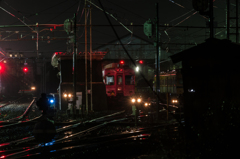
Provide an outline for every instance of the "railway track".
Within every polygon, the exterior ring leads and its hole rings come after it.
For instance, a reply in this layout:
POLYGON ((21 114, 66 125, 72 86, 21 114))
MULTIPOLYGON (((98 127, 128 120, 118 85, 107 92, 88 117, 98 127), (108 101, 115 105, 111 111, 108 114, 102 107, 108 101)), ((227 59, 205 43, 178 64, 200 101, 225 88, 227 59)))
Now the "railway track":
MULTIPOLYGON (((47 143, 43 143, 36 141, 34 136, 26 136, 13 141, 5 142, 0 144, 0 158, 45 158, 44 156, 60 158, 67 154, 71 153, 76 154, 76 150, 79 154, 84 155, 87 149, 93 151, 99 150, 98 152, 107 150, 112 149, 108 147, 112 144, 112 147, 119 148, 127 144, 131 145, 132 144, 136 146, 140 143, 147 141, 151 136, 152 131, 155 131, 156 128, 152 127, 143 129, 137 129, 134 125, 133 119, 134 120, 133 116, 121 115, 125 112, 123 111, 115 113, 98 118, 85 121, 70 120, 72 122, 66 122, 63 127, 56 129, 57 133, 55 137, 52 141, 47 143), (112 129, 114 128, 118 129, 122 124, 125 130, 126 129, 126 125, 132 125, 131 130, 126 130, 119 132, 112 129), (106 129, 107 133, 103 133, 106 129), (98 148, 101 147, 101 150, 98 148)), ((34 102, 34 99, 29 105, 23 114, 10 120, 0 123, 0 130, 6 128, 6 130, 15 127, 27 126, 36 124, 39 120, 43 120, 43 117, 40 116, 27 121, 24 117, 28 114, 30 109, 34 102)), ((146 115, 141 115, 140 113, 138 120, 141 120, 141 118, 146 118, 146 115)), ((150 126, 151 124, 147 125, 150 126)))
MULTIPOLYGON (((73 131, 73 129, 77 129, 80 125, 84 125, 88 123, 97 122, 95 121, 102 120, 104 118, 106 118, 106 120, 109 120, 109 117, 117 115, 122 113, 125 111, 123 111, 112 114, 108 115, 107 115, 103 117, 98 118, 74 124, 62 127, 62 128, 57 129, 58 137, 59 139, 61 136, 67 136, 63 134, 70 129, 73 131)), ((0 149, 3 150, 9 149, 13 149, 17 148, 18 149, 19 145, 21 148, 21 144, 28 143, 24 145, 31 145, 36 143, 34 136, 30 136, 28 137, 24 137, 24 138, 9 142, 0 144, 0 149)), ((10 152, 8 151, 4 151, 4 153, 10 152)), ((66 138, 62 137, 64 139, 66 138)))

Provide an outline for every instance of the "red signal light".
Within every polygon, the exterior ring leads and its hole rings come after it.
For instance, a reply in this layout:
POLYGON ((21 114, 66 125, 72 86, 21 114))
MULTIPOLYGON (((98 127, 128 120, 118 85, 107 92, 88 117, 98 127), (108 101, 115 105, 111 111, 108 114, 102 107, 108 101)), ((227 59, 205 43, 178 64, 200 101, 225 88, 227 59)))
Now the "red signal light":
POLYGON ((28 72, 28 68, 26 67, 24 67, 23 70, 25 73, 28 72))
POLYGON ((143 61, 141 60, 138 61, 140 62, 138 63, 143 64, 143 61))
POLYGON ((122 60, 121 59, 120 64, 124 64, 124 61, 122 60))
POLYGON ((3 72, 4 70, 4 65, 2 64, 0 64, 0 72, 3 72))

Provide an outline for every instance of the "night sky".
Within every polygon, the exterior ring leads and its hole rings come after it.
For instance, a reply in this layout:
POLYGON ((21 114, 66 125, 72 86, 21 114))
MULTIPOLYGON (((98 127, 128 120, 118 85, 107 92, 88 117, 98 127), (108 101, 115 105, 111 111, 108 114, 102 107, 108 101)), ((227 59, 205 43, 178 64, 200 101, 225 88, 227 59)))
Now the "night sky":
MULTIPOLYGON (((158 2, 159 8, 159 24, 161 25, 168 24, 176 27, 160 27, 161 38, 161 42, 163 42, 162 49, 168 48, 172 53, 176 53, 184 49, 191 47, 195 44, 203 43, 205 39, 209 38, 209 28, 196 28, 192 29, 191 26, 198 26, 205 27, 208 19, 198 13, 193 9, 191 0, 178 0, 174 1, 170 0, 163 0, 159 1, 155 0, 113 0, 101 0, 104 9, 125 25, 133 24, 133 26, 127 26, 134 34, 147 40, 154 41, 145 36, 142 25, 149 19, 154 19, 156 16, 156 10, 155 3, 158 2), (181 28, 177 26, 189 26, 188 28, 184 27, 181 28), (183 45, 186 43, 191 43, 192 45, 183 45)), ((83 10, 84 6, 84 0, 60 0, 62 1, 53 0, 49 1, 45 0, 38 1, 26 0, 0 0, 0 23, 1 37, 0 46, 6 53, 8 50, 13 51, 25 52, 24 54, 32 57, 36 56, 36 41, 30 39, 36 38, 35 27, 4 27, 4 25, 29 25, 38 23, 39 24, 63 24, 66 19, 72 18, 75 12, 77 15, 77 24, 84 24, 84 14, 83 10), (17 41, 17 38, 22 36, 24 40, 17 41)), ((39 38, 45 39, 54 37, 59 40, 39 40, 39 52, 43 52, 44 56, 49 57, 56 51, 66 51, 67 47, 66 40, 69 37, 62 27, 57 27, 50 32, 50 27, 39 27, 39 38)), ((111 27, 109 26, 95 26, 92 28, 93 32, 93 49, 109 42, 117 39, 111 27)), ((214 3, 214 20, 218 23, 218 27, 222 27, 225 26, 225 1, 216 0, 214 3)), ((95 25, 110 25, 109 24, 104 13, 94 6, 92 6, 92 24, 95 25)), ((78 51, 84 51, 84 27, 78 27, 78 51)), ((226 38, 225 29, 216 29, 215 37, 221 39, 226 38)), ((130 33, 127 30, 119 26, 115 28, 120 37, 130 33)), ((231 15, 235 16, 235 12, 234 3, 230 7, 231 15)), ((95 5, 101 8, 98 0, 91 0, 95 5)), ((117 21, 110 17, 112 24, 119 25, 117 21)), ((233 26, 235 21, 230 21, 233 26)))

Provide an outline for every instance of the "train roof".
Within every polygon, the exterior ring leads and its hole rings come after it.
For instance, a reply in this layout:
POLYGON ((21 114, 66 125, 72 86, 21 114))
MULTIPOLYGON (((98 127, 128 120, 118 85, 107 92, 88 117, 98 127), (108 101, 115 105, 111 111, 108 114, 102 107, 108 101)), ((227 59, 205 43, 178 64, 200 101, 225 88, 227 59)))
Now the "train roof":
POLYGON ((133 69, 128 66, 130 65, 121 65, 118 63, 112 63, 105 65, 103 68, 103 70, 108 69, 121 68, 128 69, 126 68, 133 69))

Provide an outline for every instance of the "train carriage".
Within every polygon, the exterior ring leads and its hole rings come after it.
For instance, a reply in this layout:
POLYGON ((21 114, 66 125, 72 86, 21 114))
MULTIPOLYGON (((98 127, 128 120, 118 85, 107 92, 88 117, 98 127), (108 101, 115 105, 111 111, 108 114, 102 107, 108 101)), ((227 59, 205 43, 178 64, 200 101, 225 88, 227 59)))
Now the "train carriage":
POLYGON ((111 63, 103 67, 103 81, 105 84, 106 88, 106 92, 108 99, 108 105, 114 105, 118 104, 120 105, 124 103, 121 103, 129 99, 129 97, 133 96, 135 93, 135 74, 134 69, 133 69, 126 65, 123 64, 125 63, 121 61, 120 63, 111 63))

